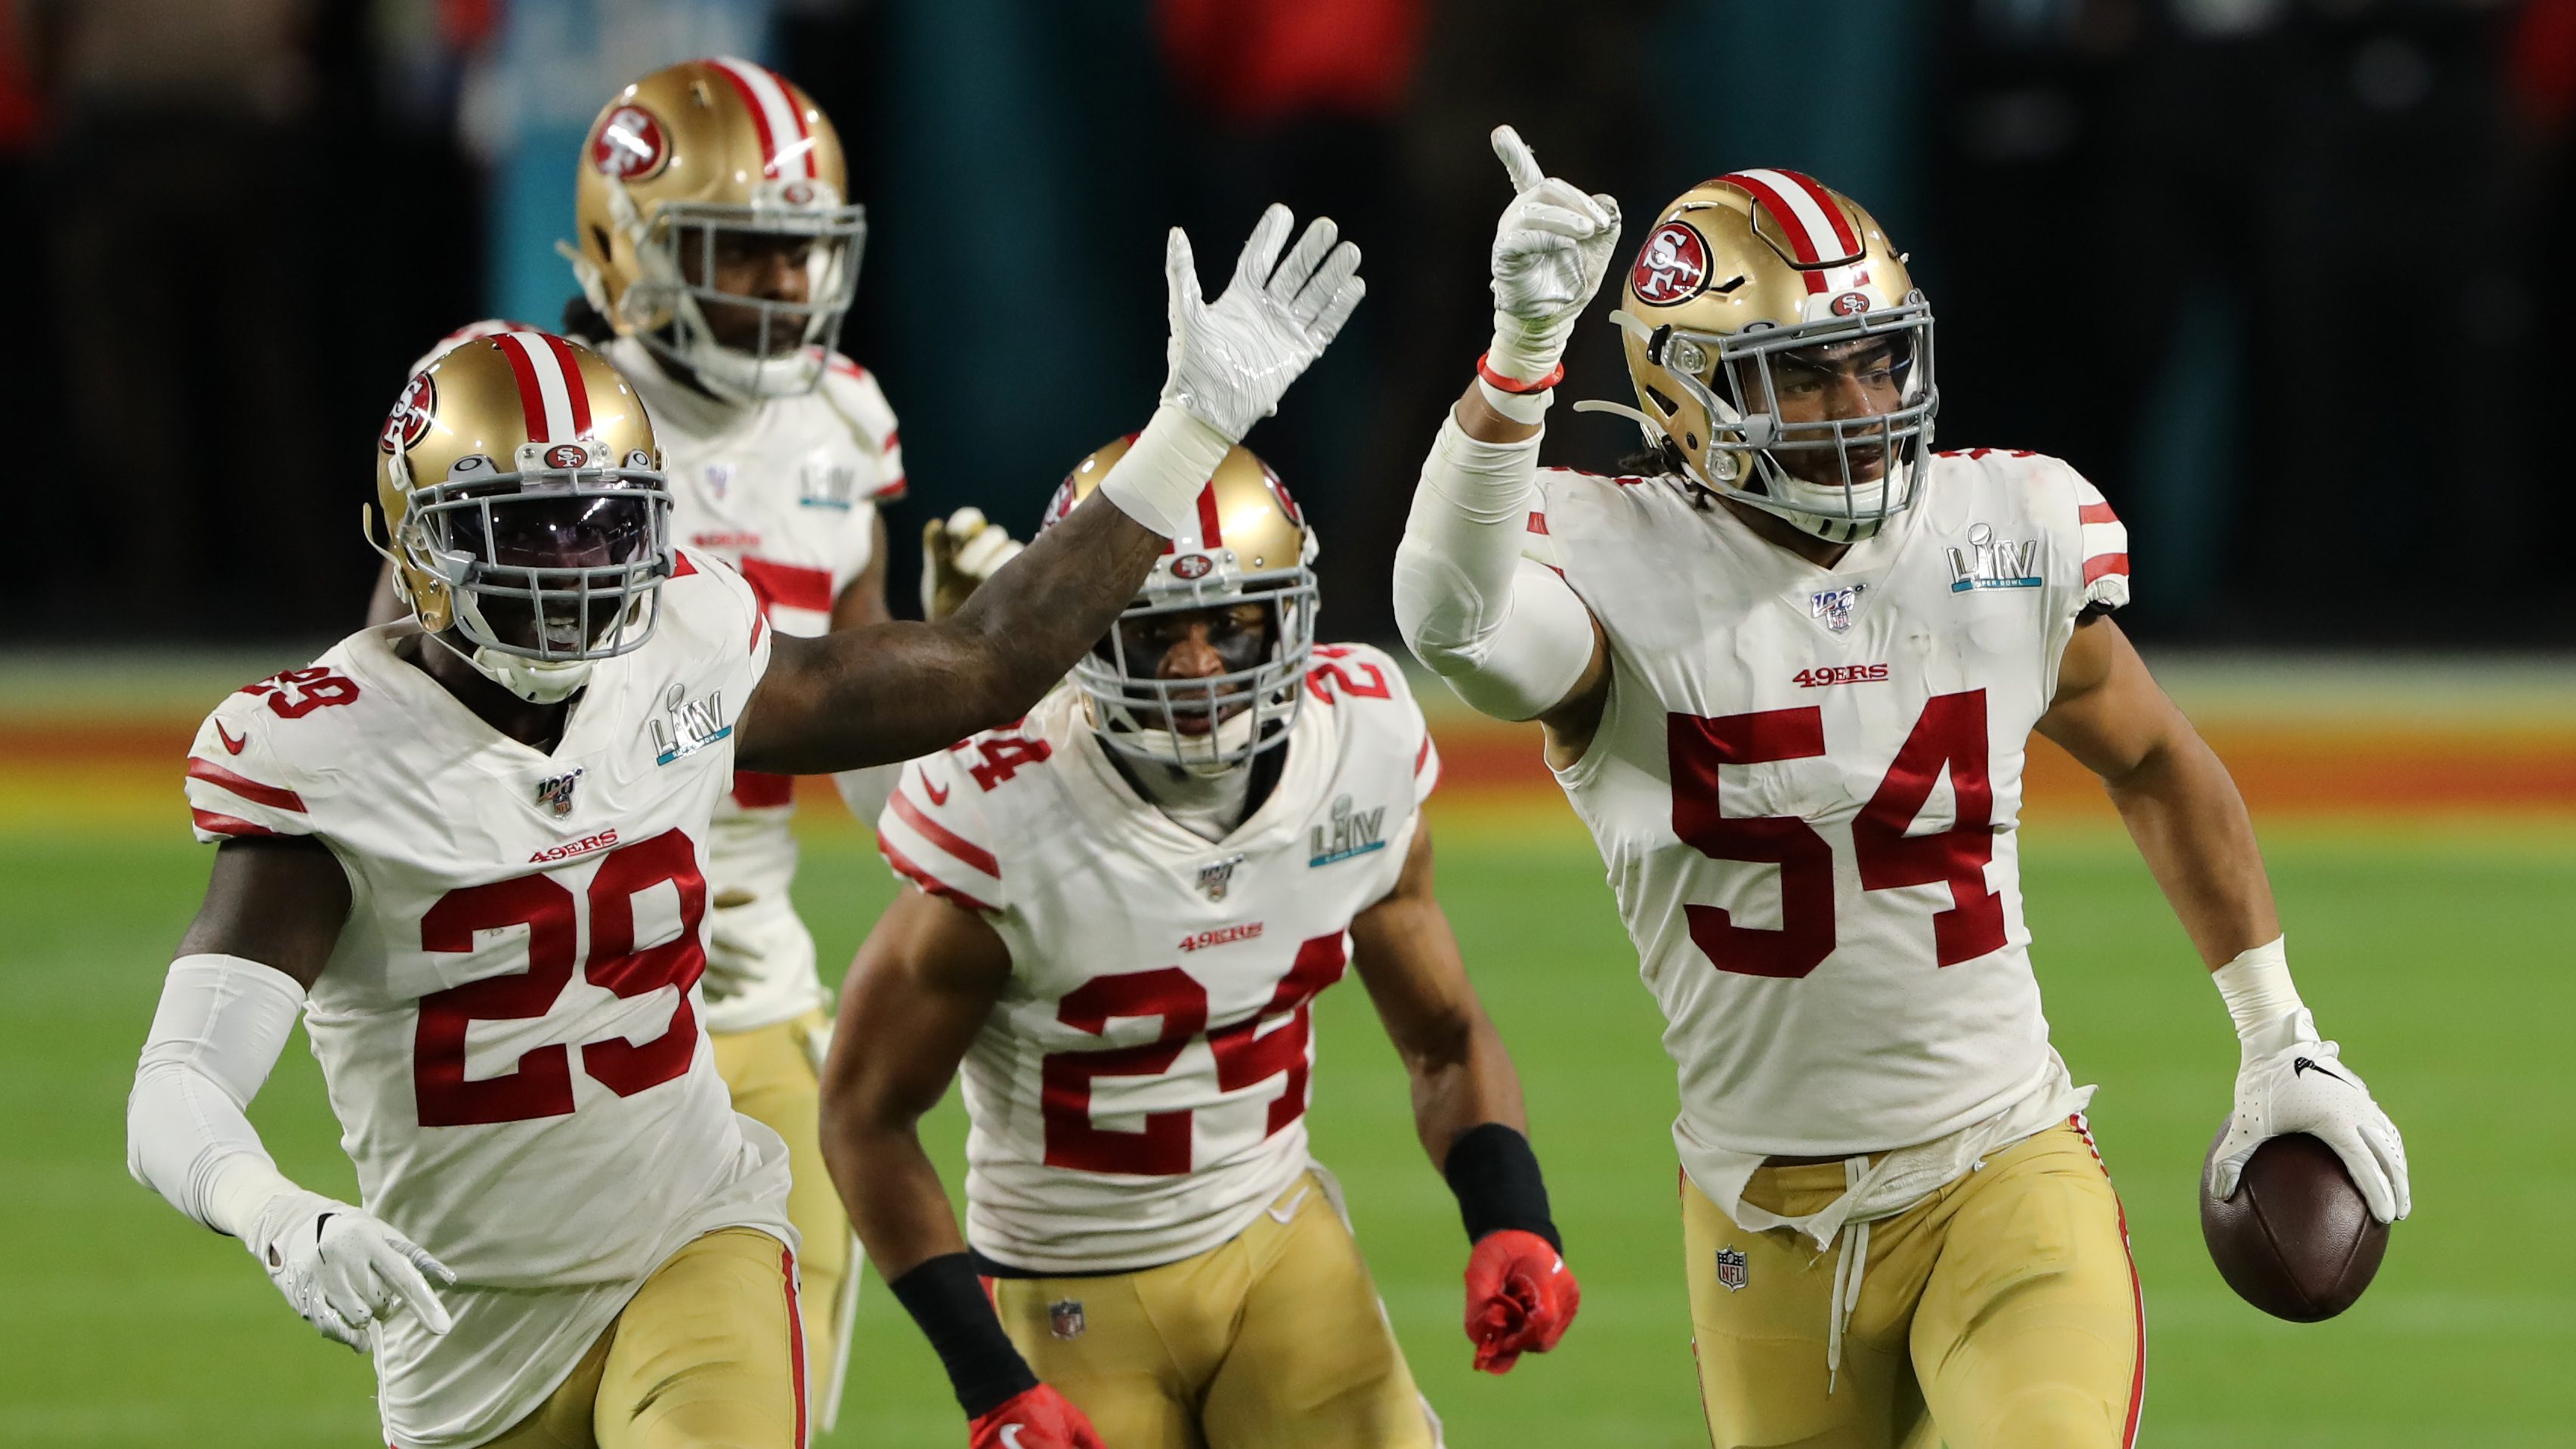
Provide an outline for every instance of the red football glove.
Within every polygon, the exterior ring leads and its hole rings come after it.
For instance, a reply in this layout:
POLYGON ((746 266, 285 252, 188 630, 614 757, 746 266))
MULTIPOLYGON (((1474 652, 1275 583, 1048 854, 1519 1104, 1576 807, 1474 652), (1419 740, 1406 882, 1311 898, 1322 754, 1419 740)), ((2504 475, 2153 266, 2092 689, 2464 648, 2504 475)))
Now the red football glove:
POLYGON ((1080 1410, 1043 1382, 970 1421, 970 1449, 1105 1449, 1103 1442, 1080 1410))
POLYGON ((1576 1278, 1547 1239, 1521 1229, 1494 1231, 1475 1243, 1466 1272, 1466 1332, 1475 1346, 1474 1368, 1499 1375, 1509 1371, 1523 1352, 1547 1352, 1558 1343, 1579 1309, 1580 1291, 1576 1278))

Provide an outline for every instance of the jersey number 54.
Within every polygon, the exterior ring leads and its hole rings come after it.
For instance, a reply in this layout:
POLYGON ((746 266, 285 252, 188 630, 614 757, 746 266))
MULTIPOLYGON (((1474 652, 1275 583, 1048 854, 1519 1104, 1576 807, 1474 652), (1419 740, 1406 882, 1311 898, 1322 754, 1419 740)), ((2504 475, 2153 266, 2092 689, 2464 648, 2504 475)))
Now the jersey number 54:
MULTIPOLYGON (((1782 925, 1776 929, 1738 926, 1724 907, 1685 905, 1692 940, 1718 970, 1761 977, 1804 978, 1831 954, 1836 944, 1835 883, 1831 847, 1807 820, 1794 816, 1729 816, 1723 812, 1719 768, 1817 757, 1826 753, 1820 708, 1809 706, 1709 718, 1674 713, 1667 720, 1673 827, 1678 838, 1713 859, 1778 865, 1782 925)), ((1983 876, 1993 852, 1992 800, 1985 693, 1982 689, 1933 696, 1850 830, 1861 884, 1866 890, 1946 883, 1954 904, 1931 917, 1935 962, 1944 967, 1988 954, 2008 944, 2001 901, 1983 876), (1953 824, 1944 831, 1909 836, 1912 823, 1928 801, 1946 763, 1956 804, 1953 824)))

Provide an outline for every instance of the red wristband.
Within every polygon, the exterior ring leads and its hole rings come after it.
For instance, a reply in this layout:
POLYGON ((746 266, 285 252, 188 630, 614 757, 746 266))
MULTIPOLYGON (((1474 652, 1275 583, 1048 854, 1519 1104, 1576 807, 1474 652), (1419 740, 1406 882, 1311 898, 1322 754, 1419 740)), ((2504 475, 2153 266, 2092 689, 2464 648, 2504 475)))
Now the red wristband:
POLYGON ((1564 368, 1561 362, 1540 378, 1533 380, 1520 380, 1505 376, 1490 366, 1489 355, 1480 355, 1476 370, 1485 382, 1501 391, 1517 395, 1524 395, 1544 391, 1556 385, 1564 377, 1564 368))

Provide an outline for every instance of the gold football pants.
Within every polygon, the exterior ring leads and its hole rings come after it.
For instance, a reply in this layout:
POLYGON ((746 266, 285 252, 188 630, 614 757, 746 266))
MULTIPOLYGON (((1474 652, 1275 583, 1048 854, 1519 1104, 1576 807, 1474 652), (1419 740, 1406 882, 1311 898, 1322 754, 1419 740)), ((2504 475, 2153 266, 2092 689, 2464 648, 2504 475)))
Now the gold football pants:
POLYGON ((817 1423, 830 1428, 841 1366, 842 1339, 856 1285, 852 1277, 851 1228, 821 1155, 819 1140, 819 1081, 808 1044, 811 1033, 828 1028, 830 1018, 820 1009, 799 1018, 744 1032, 711 1035, 716 1063, 737 1111, 775 1130, 789 1146, 791 1178, 787 1215, 800 1236, 798 1255, 805 1305, 805 1341, 817 1423))
POLYGON ((1322 1176, 1312 1171, 1299 1179, 1234 1239, 1186 1260, 1131 1274, 990 1281, 1001 1322, 1037 1374, 1085 1412, 1108 1446, 1137 1449, 1437 1449, 1438 1429, 1409 1372, 1352 1236, 1322 1176))
POLYGON ((775 1237, 734 1227, 698 1237, 661 1264, 548 1400, 484 1449, 804 1449, 806 1414, 792 1255, 775 1237))
MULTIPOLYGON (((2124 1449, 2134 1442, 2144 1374, 2142 1306, 2120 1206, 2088 1133, 2069 1121, 2013 1145, 1900 1215, 1871 1224, 1861 1291, 1843 1338, 1841 1368, 1828 1389, 1827 1343, 1836 1257, 1851 1235, 1823 1254, 1791 1229, 1746 1233, 1685 1178, 1682 1188, 1688 1281, 1700 1382, 1713 1446, 1810 1449, 2124 1449)), ((1760 1168, 1747 1187, 1746 1200, 1782 1217, 1816 1212, 1843 1193, 1844 1168, 1836 1164, 1760 1168)))

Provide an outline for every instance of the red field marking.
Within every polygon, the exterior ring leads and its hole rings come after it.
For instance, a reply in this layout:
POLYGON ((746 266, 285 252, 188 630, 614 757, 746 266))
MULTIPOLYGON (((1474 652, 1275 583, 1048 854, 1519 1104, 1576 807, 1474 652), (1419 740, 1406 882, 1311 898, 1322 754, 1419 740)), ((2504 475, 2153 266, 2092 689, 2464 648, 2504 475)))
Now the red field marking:
MULTIPOLYGON (((2260 821, 2267 814, 2387 814, 2488 812, 2511 815, 2576 813, 2576 733, 2550 728, 2336 728, 2216 725, 2206 731, 2260 821)), ((157 779, 163 771, 176 791, 196 725, 194 719, 68 719, 0 724, 0 775, 19 788, 45 785, 44 772, 59 766, 157 779)), ((1440 797, 1553 796, 1557 789, 1541 758, 1538 728, 1450 716, 1433 726, 1443 765, 1440 797)), ((2025 773, 2025 805, 2037 816, 2110 815, 2098 781, 2057 747, 2034 737, 2025 773)), ((799 803, 826 814, 845 814, 828 779, 800 780, 799 803)))

